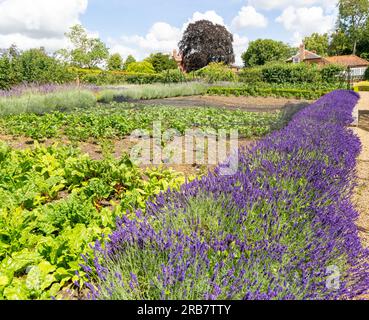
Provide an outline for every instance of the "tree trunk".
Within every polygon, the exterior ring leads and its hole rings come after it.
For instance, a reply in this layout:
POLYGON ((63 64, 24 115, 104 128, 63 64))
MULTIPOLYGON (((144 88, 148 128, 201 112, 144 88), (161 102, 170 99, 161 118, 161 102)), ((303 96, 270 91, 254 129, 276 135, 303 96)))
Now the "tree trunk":
POLYGON ((354 43, 353 51, 353 55, 356 55, 357 47, 357 40, 355 40, 354 43))

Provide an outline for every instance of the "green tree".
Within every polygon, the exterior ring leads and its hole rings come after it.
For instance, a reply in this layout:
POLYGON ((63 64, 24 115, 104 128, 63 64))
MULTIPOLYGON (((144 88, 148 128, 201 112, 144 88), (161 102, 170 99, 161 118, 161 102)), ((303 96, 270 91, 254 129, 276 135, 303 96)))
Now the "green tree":
POLYGON ((254 41, 250 42, 249 46, 246 52, 242 53, 242 57, 245 67, 250 67, 263 65, 269 62, 282 61, 288 59, 293 53, 293 49, 288 45, 282 42, 269 39, 259 39, 254 41))
POLYGON ((177 63, 169 56, 171 55, 160 53, 154 53, 156 54, 152 54, 147 58, 144 60, 150 62, 153 66, 156 72, 159 73, 163 71, 169 70, 176 69, 178 68, 177 63))
POLYGON ((118 53, 117 53, 110 55, 110 56, 107 63, 108 70, 112 71, 121 70, 123 66, 123 60, 120 54, 118 53))
POLYGON ((369 13, 369 0, 339 0, 339 5, 338 30, 344 33, 350 40, 352 48, 352 53, 356 54, 357 50, 357 46, 359 41, 362 36, 368 21, 369 13))
POLYGON ((12 45, 9 49, 1 50, 0 53, 0 89, 8 89, 22 81, 22 77, 18 58, 20 54, 16 46, 12 45))
POLYGON ((137 61, 136 60, 132 55, 128 55, 127 59, 126 60, 123 65, 123 70, 127 70, 128 66, 132 63, 137 61))
POLYGON ((80 25, 76 25, 71 28, 69 33, 65 34, 73 45, 73 50, 68 50, 64 49, 59 51, 59 55, 63 57, 71 63, 71 64, 81 68, 95 68, 101 63, 108 58, 109 54, 108 49, 104 43, 100 39, 96 38, 90 38, 88 35, 86 30, 80 25))
POLYGON ((129 64, 126 71, 129 72, 139 73, 154 74, 155 72, 155 70, 153 66, 150 62, 146 61, 141 61, 143 62, 133 62, 129 64))
POLYGON ((304 42, 306 49, 310 51, 314 51, 319 55, 323 56, 327 56, 328 55, 329 41, 329 37, 327 33, 324 34, 314 33, 309 36, 304 38, 304 42))
POLYGON ((69 74, 65 65, 47 54, 44 48, 37 49, 33 49, 27 50, 21 53, 17 58, 17 63, 21 77, 23 82, 32 83, 58 83, 68 81, 70 74, 69 74))
POLYGON ((330 56, 351 54, 352 52, 352 47, 349 38, 342 31, 338 30, 336 32, 331 35, 330 43, 329 44, 328 53, 330 56))

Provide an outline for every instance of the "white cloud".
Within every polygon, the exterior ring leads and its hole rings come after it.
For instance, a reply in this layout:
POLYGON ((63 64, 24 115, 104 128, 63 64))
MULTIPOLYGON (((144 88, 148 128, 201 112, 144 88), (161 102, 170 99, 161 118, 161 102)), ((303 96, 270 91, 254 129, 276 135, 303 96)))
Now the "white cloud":
POLYGON ((196 12, 195 12, 190 20, 184 26, 188 27, 186 26, 190 23, 192 23, 201 20, 207 20, 212 22, 216 24, 225 25, 223 17, 219 16, 215 11, 211 10, 209 11, 204 12, 206 13, 196 12))
POLYGON ((171 52, 175 48, 176 48, 182 34, 181 30, 166 23, 162 22, 156 22, 150 29, 148 33, 144 36, 135 35, 129 36, 124 35, 120 38, 116 40, 114 39, 108 39, 108 43, 111 52, 118 52, 125 57, 129 54, 135 55, 137 58, 141 59, 153 52, 171 52))
POLYGON ((53 50, 58 49, 65 45, 66 41, 63 34, 73 25, 80 22, 78 17, 87 10, 88 0, 66 0, 62 1, 58 0, 4 0, 0 2, 0 47, 7 47, 12 44, 16 44, 22 49, 26 49, 32 47, 44 46, 47 50, 53 50))
POLYGON ((232 27, 236 29, 237 30, 242 29, 248 27, 257 27, 262 28, 267 26, 268 25, 268 21, 266 17, 262 14, 256 11, 256 9, 252 6, 246 6, 242 7, 237 16, 233 19, 232 23, 232 27))
POLYGON ((337 5, 338 0, 249 0, 248 3, 256 8, 265 10, 284 9, 289 6, 299 7, 320 6, 324 9, 328 11, 334 10, 337 5))
POLYGON ((235 56, 236 57, 235 62, 236 65, 243 65, 243 62, 241 57, 242 53, 246 51, 248 47, 249 41, 250 40, 246 37, 243 37, 237 34, 234 34, 234 42, 233 44, 235 56))
POLYGON ((295 45, 301 42, 302 38, 309 35, 314 32, 323 33, 329 32, 334 28, 336 17, 334 14, 325 14, 322 7, 298 8, 291 6, 283 10, 282 14, 276 18, 276 22, 281 23, 287 31, 293 32, 293 44, 295 45))

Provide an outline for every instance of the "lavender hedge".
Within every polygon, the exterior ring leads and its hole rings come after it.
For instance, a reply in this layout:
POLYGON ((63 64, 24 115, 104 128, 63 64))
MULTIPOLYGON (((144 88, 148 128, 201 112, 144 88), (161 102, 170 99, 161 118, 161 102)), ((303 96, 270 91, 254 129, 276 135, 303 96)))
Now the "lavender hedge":
POLYGON ((362 248, 355 223, 358 214, 350 201, 355 183, 355 171, 356 159, 360 151, 360 141, 347 126, 352 122, 352 111, 359 98, 354 92, 339 90, 326 95, 316 102, 298 113, 287 127, 270 135, 255 145, 250 152, 240 151, 239 169, 234 176, 221 176, 218 169, 203 178, 183 185, 179 192, 167 191, 148 203, 146 213, 136 212, 134 216, 127 215, 117 222, 117 228, 104 244, 96 243, 94 258, 86 258, 84 269, 91 278, 90 288, 93 298, 102 299, 344 299, 355 297, 365 292, 369 286, 368 253, 362 248))

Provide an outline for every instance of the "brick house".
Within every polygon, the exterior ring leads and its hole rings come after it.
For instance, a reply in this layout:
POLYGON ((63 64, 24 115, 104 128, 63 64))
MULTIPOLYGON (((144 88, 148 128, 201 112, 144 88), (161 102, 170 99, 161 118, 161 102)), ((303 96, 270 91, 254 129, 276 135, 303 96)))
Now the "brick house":
POLYGON ((322 66, 329 64, 336 64, 344 66, 346 68, 350 68, 351 77, 356 78, 363 78, 364 74, 366 70, 369 66, 369 61, 366 60, 355 55, 345 55, 339 56, 323 57, 319 55, 312 51, 306 50, 303 43, 299 48, 299 52, 295 55, 287 60, 286 62, 291 63, 300 63, 302 62, 310 64, 316 64, 322 66))

